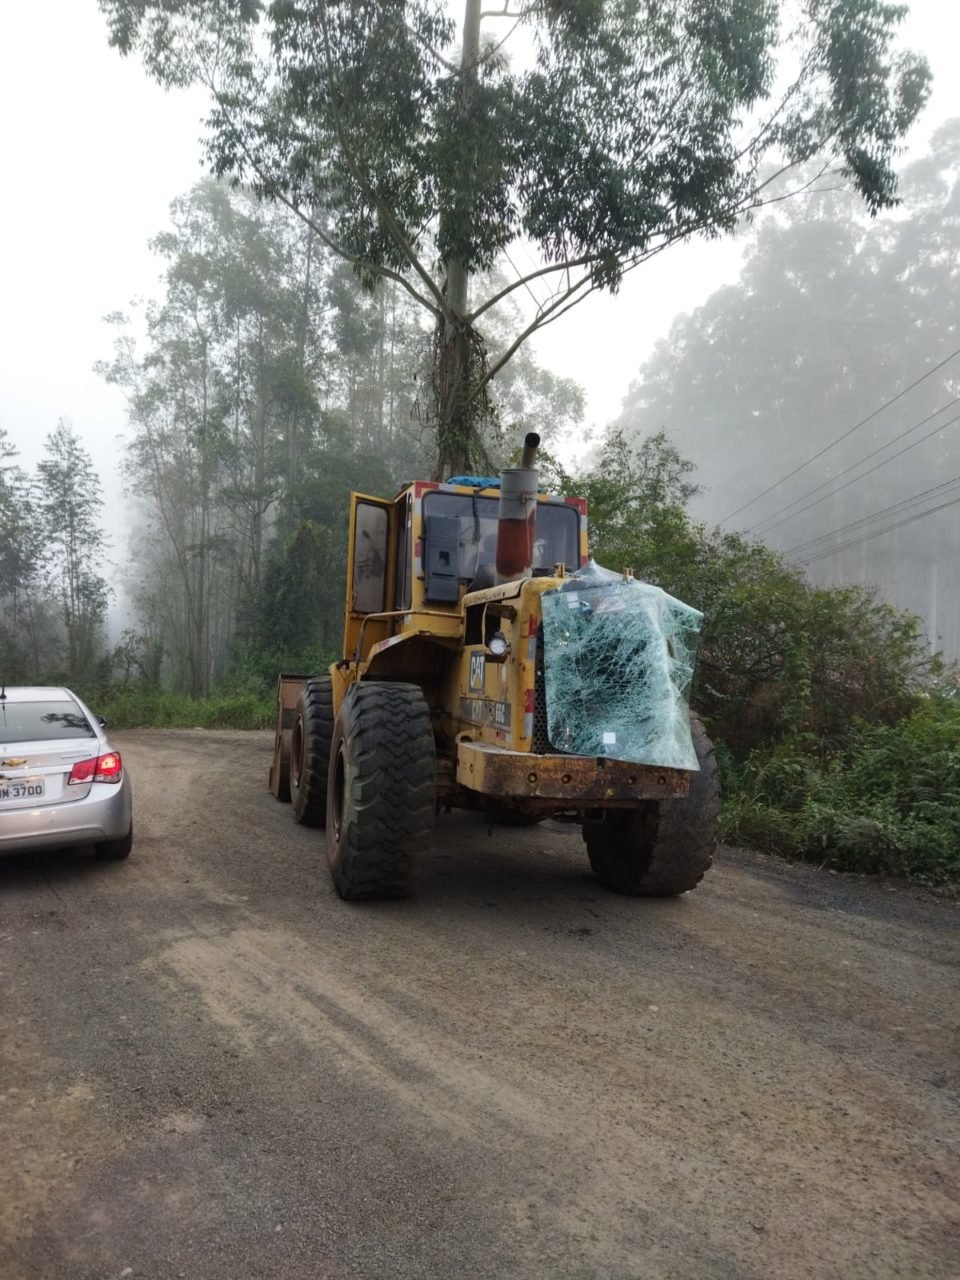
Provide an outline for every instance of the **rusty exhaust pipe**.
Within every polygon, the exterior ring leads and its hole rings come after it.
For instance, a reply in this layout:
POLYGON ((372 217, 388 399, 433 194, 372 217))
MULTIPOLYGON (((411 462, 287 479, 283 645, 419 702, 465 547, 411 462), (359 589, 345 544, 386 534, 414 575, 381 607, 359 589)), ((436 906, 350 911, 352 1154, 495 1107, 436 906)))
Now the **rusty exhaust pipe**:
POLYGON ((538 479, 536 461, 540 438, 538 434, 530 432, 526 435, 519 468, 504 469, 501 474, 496 557, 496 575, 498 583, 531 576, 533 565, 538 479))

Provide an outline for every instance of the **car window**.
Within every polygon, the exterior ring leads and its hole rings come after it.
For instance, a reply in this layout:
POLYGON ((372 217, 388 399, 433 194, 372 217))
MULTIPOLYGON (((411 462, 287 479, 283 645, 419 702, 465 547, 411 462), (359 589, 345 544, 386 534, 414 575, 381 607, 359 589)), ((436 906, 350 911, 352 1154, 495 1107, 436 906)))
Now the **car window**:
POLYGON ((59 701, 0 702, 0 742, 7 743, 64 739, 95 738, 95 732, 77 704, 69 701, 59 701))

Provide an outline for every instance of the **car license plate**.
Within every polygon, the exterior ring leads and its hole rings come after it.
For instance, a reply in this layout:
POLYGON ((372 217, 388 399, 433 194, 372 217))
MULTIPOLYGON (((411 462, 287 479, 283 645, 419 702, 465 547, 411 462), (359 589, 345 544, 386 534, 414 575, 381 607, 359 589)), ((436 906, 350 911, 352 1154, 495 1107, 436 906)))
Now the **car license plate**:
POLYGON ((44 780, 39 778, 23 778, 15 781, 8 779, 0 780, 0 803, 37 799, 42 798, 44 794, 44 780))

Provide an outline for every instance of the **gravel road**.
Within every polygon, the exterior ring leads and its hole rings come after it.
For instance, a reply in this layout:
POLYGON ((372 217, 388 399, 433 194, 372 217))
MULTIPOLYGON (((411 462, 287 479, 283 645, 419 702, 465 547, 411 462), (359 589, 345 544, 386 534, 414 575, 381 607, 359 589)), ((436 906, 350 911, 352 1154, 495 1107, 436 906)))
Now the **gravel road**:
POLYGON ((97 864, 86 850, 0 861, 0 1274, 7 1280, 426 1278, 493 1277, 758 1278, 960 1277, 958 906, 915 891, 727 851, 702 887, 679 901, 638 903, 606 893, 590 878, 578 830, 548 823, 531 830, 494 829, 472 814, 441 818, 418 897, 406 903, 343 905, 331 891, 318 833, 299 828, 265 790, 270 735, 195 731, 116 734, 135 781, 136 844, 129 863, 97 864))

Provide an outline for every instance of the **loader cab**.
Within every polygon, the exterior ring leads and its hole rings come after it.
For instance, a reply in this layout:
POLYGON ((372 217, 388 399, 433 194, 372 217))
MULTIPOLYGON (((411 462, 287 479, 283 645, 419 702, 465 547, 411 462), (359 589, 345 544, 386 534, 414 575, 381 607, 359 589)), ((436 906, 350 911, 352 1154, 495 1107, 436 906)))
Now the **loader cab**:
MULTIPOLYGON (((494 478, 460 477, 446 484, 418 481, 408 486, 392 501, 357 493, 351 495, 343 660, 365 662, 374 649, 409 631, 422 631, 442 641, 461 642, 463 631, 463 596, 494 585, 500 483, 494 478)), ((586 501, 545 494, 538 497, 533 575, 549 575, 559 563, 569 572, 587 562, 586 501)))

